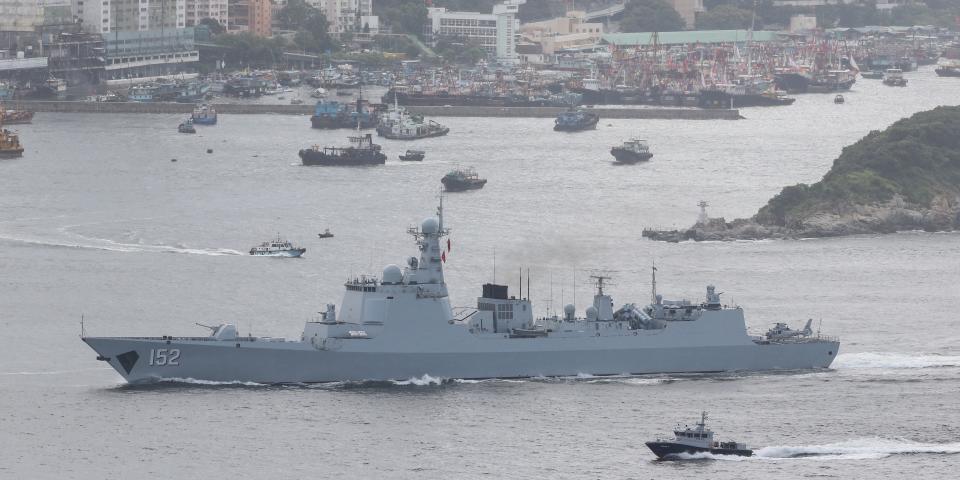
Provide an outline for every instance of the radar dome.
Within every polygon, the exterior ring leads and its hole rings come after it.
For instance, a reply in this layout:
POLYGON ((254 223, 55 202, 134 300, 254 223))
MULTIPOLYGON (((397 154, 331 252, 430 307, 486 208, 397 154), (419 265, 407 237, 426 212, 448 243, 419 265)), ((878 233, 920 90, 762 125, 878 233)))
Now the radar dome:
POLYGON ((572 304, 568 304, 564 306, 563 310, 565 314, 565 317, 572 318, 575 312, 575 306, 572 304))
POLYGON ((588 320, 590 320, 594 321, 597 319, 598 315, 598 311, 596 307, 592 306, 591 306, 586 309, 586 315, 588 320))
POLYGON ((431 217, 426 219, 422 223, 421 228, 421 232, 425 234, 436 234, 439 230, 439 224, 436 218, 431 217))
POLYGON ((403 275, 400 267, 393 264, 389 264, 383 269, 381 283, 386 284, 398 284, 402 282, 403 275))

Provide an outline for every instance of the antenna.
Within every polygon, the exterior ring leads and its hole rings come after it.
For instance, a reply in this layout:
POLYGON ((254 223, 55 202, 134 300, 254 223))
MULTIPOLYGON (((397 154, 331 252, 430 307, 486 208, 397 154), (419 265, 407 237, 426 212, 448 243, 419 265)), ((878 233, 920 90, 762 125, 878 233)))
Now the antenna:
POLYGON ((497 248, 493 247, 493 283, 496 284, 496 249, 497 248))
POLYGON ((651 301, 652 304, 657 304, 656 276, 657 269, 655 265, 655 260, 652 263, 652 282, 651 289, 652 287, 651 294, 652 294, 651 301))
POLYGON ((573 302, 575 306, 576 304, 576 267, 574 267, 573 270, 573 302))
POLYGON ((595 279, 598 291, 598 295, 603 295, 604 282, 612 278, 608 276, 598 275, 591 275, 590 278, 595 279))
POLYGON ((522 301, 523 295, 523 269, 524 268, 520 267, 519 288, 519 297, 522 301))
POLYGON ((85 315, 81 314, 80 327, 81 325, 81 332, 80 336, 81 338, 85 338, 85 331, 84 320, 84 316, 85 315))
POLYGON ((532 297, 530 286, 530 270, 528 266, 527 271, 527 297, 528 299, 532 297))

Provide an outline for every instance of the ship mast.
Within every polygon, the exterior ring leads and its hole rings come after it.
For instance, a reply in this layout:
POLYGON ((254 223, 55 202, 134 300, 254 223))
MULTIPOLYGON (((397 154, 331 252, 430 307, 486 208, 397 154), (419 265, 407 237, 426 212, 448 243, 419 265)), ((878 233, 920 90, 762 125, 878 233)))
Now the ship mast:
POLYGON ((656 276, 657 269, 655 265, 655 260, 652 264, 652 277, 651 304, 657 304, 656 276))

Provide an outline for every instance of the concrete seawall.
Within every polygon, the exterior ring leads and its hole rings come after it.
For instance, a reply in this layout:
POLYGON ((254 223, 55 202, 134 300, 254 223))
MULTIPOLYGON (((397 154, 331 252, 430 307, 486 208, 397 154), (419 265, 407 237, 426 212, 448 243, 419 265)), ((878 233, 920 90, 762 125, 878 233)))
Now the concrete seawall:
MULTIPOLYGON (((37 112, 90 113, 141 113, 164 114, 188 114, 195 106, 184 103, 94 102, 54 101, 26 101, 21 103, 24 109, 37 112)), ((592 108, 601 118, 638 119, 717 120, 733 120, 741 118, 738 110, 732 109, 654 108, 592 108)), ((526 117, 553 118, 565 109, 561 107, 475 107, 453 106, 418 106, 409 107, 409 111, 429 116, 485 117, 526 117)), ((213 104, 219 114, 263 114, 312 115, 314 105, 226 104, 213 104)))

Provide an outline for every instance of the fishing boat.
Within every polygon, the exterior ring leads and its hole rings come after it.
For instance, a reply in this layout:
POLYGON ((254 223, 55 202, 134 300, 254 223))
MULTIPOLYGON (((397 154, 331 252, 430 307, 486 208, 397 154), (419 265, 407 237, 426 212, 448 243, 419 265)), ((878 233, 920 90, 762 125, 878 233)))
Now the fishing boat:
POLYGON ((201 104, 194 109, 191 118, 194 124, 203 125, 213 125, 217 123, 217 112, 212 106, 205 104, 201 104))
POLYGON ((935 69, 936 75, 943 77, 960 77, 960 65, 941 65, 935 69))
POLYGON ((192 118, 187 118, 185 121, 178 125, 178 132, 185 134, 195 134, 196 130, 194 126, 192 118))
POLYGON ((0 123, 9 125, 18 124, 30 124, 34 115, 34 112, 24 110, 18 105, 16 109, 8 110, 4 109, 2 103, 0 103, 0 123))
POLYGON ((611 149, 611 153, 615 158, 618 163, 631 164, 649 160, 654 155, 650 152, 648 143, 644 140, 637 138, 633 138, 624 142, 620 146, 616 146, 611 149))
POLYGON ((560 114, 555 120, 554 131, 562 131, 571 132, 591 129, 595 129, 599 121, 599 115, 593 112, 588 112, 582 109, 572 109, 560 114))
POLYGON ((349 137, 351 144, 347 147, 322 147, 315 145, 310 148, 300 150, 299 155, 304 166, 356 166, 385 164, 386 156, 381 150, 381 146, 373 143, 371 134, 359 135, 349 137))
POLYGON ((845 99, 841 94, 840 96, 839 94, 834 97, 834 103, 837 104, 841 104, 845 103, 845 99))
POLYGON ((278 232, 277 239, 263 243, 250 249, 249 254, 253 256, 295 257, 300 257, 307 249, 295 246, 290 242, 286 240, 282 240, 278 232))
POLYGON ((402 161, 423 161, 425 154, 425 152, 421 150, 407 150, 405 153, 400 155, 399 158, 402 161))
POLYGON ((383 121, 378 125, 377 130, 378 135, 388 139, 399 140, 413 140, 434 137, 443 136, 449 133, 449 128, 432 120, 417 119, 403 111, 397 120, 389 121, 383 121))
POLYGON ((12 158, 21 157, 24 151, 24 149, 19 141, 19 136, 15 133, 7 129, 3 128, 2 118, 0 118, 0 158, 12 158))
POLYGON ((324 230, 324 232, 318 234, 318 237, 322 239, 327 238, 331 238, 335 235, 330 232, 329 228, 328 228, 324 230))
POLYGON ((903 77, 903 73, 902 69, 887 69, 883 81, 884 85, 893 86, 905 87, 907 84, 907 80, 903 77))
POLYGON ((856 77, 848 70, 827 70, 813 75, 809 83, 806 91, 813 93, 829 93, 837 91, 841 91, 850 90, 856 81, 856 77))
POLYGON ((864 71, 860 74, 862 78, 866 79, 870 79, 881 80, 884 78, 884 72, 881 70, 872 70, 868 71, 864 71))
POLYGON ((488 180, 479 177, 473 168, 455 169, 447 174, 440 180, 444 187, 445 191, 451 192, 455 192, 482 188, 488 180))

